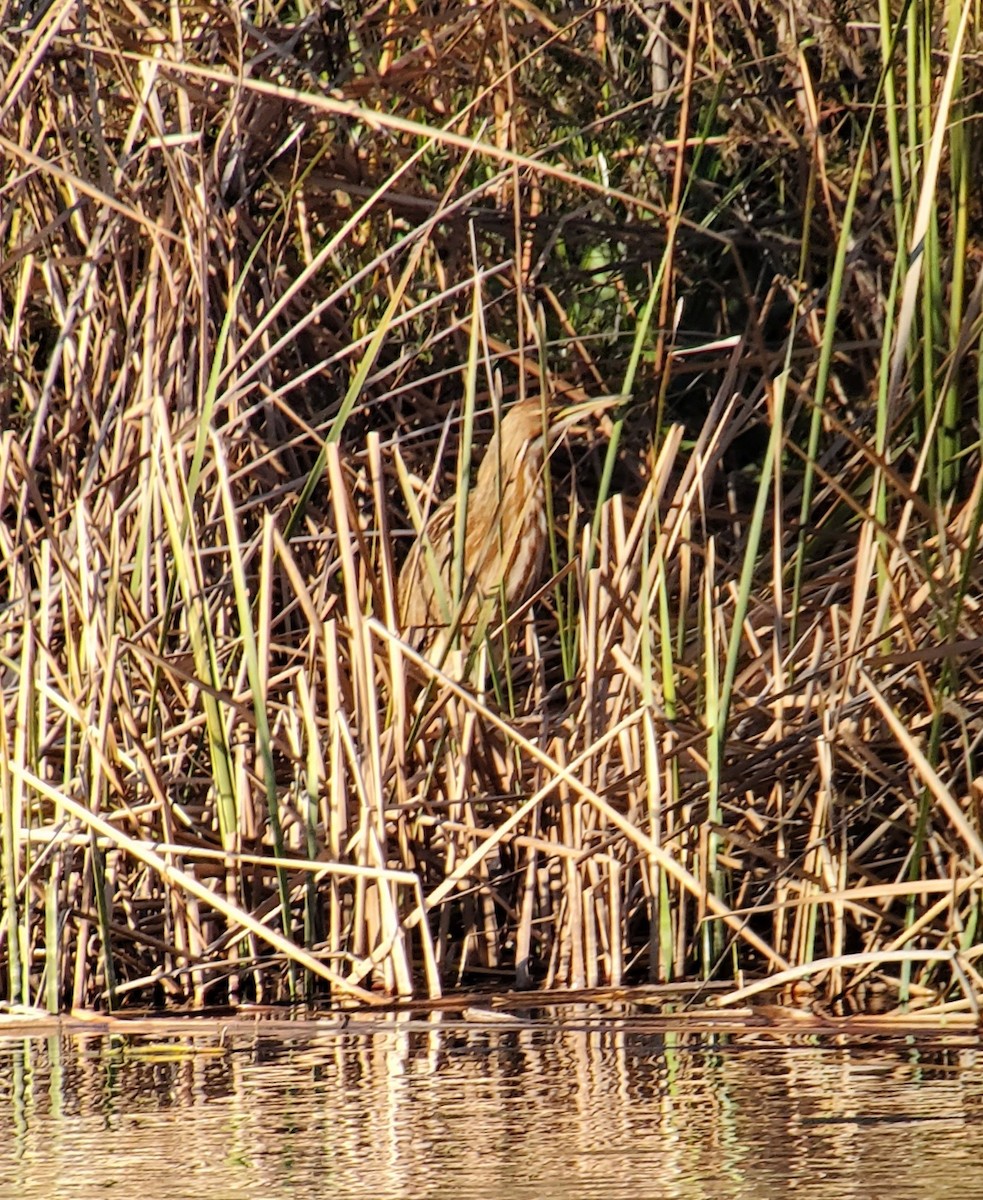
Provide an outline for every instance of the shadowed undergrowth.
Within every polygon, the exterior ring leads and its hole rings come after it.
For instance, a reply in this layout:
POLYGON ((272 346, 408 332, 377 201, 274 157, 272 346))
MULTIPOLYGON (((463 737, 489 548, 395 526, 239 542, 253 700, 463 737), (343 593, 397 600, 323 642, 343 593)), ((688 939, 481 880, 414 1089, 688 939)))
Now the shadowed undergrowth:
POLYGON ((812 980, 827 1003, 860 1004, 873 984, 895 1001, 976 1010, 981 878, 980 347, 979 132, 970 119, 980 83, 973 5, 836 6, 605 4, 583 9, 506 4, 259 7, 55 4, 32 15, 0 2, 0 195, 0 753, 4 906, 0 945, 8 1001, 49 1008, 216 999, 431 994, 464 981, 579 987, 686 978, 812 980), (618 393, 631 400, 561 443, 549 462, 550 578, 511 623, 515 651, 498 677, 462 685, 399 638, 395 579, 425 513, 466 484, 503 410, 528 395, 563 404, 618 393))

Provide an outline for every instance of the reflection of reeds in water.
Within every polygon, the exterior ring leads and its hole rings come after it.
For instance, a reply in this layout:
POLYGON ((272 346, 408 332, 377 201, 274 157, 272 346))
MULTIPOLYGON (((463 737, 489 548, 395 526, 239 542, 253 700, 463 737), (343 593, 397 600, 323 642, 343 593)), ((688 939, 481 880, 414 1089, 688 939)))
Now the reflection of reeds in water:
MULTIPOLYGON (((951 265, 975 261, 978 235, 962 222, 973 125, 947 119, 940 71, 959 60, 955 29, 946 55, 919 46, 912 77, 937 83, 938 135, 905 129, 908 62, 899 63, 889 145, 925 185, 911 232, 857 152, 887 47, 869 47, 878 70, 859 69, 824 25, 822 145, 804 198, 800 138, 789 135, 785 87, 765 88, 768 138, 733 80, 789 57, 732 14, 693 48, 691 112, 727 110, 730 125, 711 155, 695 155, 693 127, 678 130, 679 183, 669 205, 663 165, 625 138, 619 88, 597 90, 575 136, 537 124, 554 85, 564 92, 557 114, 579 111, 585 90, 555 76, 533 89, 474 9, 453 28, 406 26, 407 57, 398 57, 369 5, 341 49, 361 48, 355 89, 320 40, 297 60, 303 31, 246 27, 235 5, 214 12, 204 39, 191 12, 148 11, 138 40, 118 7, 46 8, 29 29, 3 20, 0 360, 0 972, 9 999, 52 1006, 304 995, 309 981, 337 996, 428 991, 473 978, 574 985, 813 968, 832 997, 875 970, 923 1000, 938 988, 970 1008, 980 986, 958 947, 974 944, 980 866, 981 497, 975 352, 977 299, 951 265), (626 389, 638 405, 618 436, 563 445, 552 461, 542 591, 514 623, 505 672, 441 671, 401 630, 398 576, 422 473, 452 459, 419 434, 462 408, 479 416, 471 458, 499 465, 480 415, 544 395, 559 407, 626 389), (575 179, 599 165, 679 217, 667 229, 610 189, 581 211, 575 179), (742 242, 708 260, 706 197, 742 197, 742 242), (886 293, 871 262, 906 262, 909 243, 933 303, 919 308, 911 286, 886 293), (550 157, 509 162, 509 178, 494 175, 503 147, 550 145, 550 157), (830 261, 798 279, 802 230, 830 261), (742 273, 753 259, 765 281, 752 306, 742 273), (720 330, 715 347, 693 347, 683 328, 720 330), (450 58, 489 76, 472 95, 450 58), (687 300, 670 357, 673 295, 687 300), (438 149, 422 153, 413 109, 438 149), (461 253, 465 210, 475 257, 461 253)), ((569 48, 630 91, 641 77, 575 40, 569 48)), ((454 487, 437 468, 435 495, 454 487)))
POLYGON ((6 1038, 3 1054, 10 1103, 0 1106, 0 1176, 28 1200, 58 1195, 70 1148, 74 1193, 96 1196, 125 1160, 129 1195, 157 1194, 161 1162, 189 1162, 188 1146, 228 1146, 226 1155, 200 1153, 188 1167, 197 1194, 286 1196, 309 1195, 312 1181, 329 1177, 337 1195, 406 1196, 442 1194, 452 1179, 455 1196, 685 1196, 731 1200, 788 1195, 854 1195, 891 1173, 918 1179, 920 1194, 950 1196, 953 1162, 978 1158, 979 1079, 962 1034, 918 1036, 916 1054, 906 1045, 856 1024, 836 1031, 770 1024, 705 1012, 701 1018, 653 1016, 651 994, 643 1006, 542 1006, 542 1020, 507 1024, 463 1022, 457 1012, 374 1014, 367 1021, 351 1020, 342 1036, 323 1028, 331 1021, 224 1020, 220 1029, 198 1019, 194 1035, 174 1026, 151 1033, 146 1022, 105 1035, 6 1038))

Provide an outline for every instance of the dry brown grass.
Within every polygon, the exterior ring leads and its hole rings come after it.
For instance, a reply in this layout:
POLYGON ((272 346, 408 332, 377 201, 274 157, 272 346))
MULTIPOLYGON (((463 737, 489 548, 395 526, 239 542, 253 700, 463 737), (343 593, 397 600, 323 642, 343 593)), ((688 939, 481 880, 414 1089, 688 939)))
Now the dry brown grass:
POLYGON ((165 999, 309 996, 429 995, 468 977, 576 987, 698 976, 811 975, 827 999, 848 1004, 871 974, 905 997, 974 1010, 983 987, 975 966, 983 851, 979 819, 981 718, 979 284, 967 174, 977 131, 957 120, 979 82, 973 26, 960 44, 956 4, 934 55, 914 35, 931 87, 917 94, 919 129, 905 126, 903 73, 877 91, 885 33, 785 4, 763 5, 753 26, 727 5, 707 29, 705 7, 666 6, 648 31, 635 7, 396 5, 342 18, 258 9, 250 26, 236 6, 55 5, 29 20, 0 2, 2 205, 0 224, 0 755, 5 913, 0 935, 8 1001, 59 1007, 165 999), (417 655, 397 634, 395 581, 417 516, 453 490, 461 413, 476 449, 491 435, 493 407, 533 394, 564 402, 629 390, 637 400, 625 421, 564 444, 551 461, 552 578, 527 609, 519 652, 496 687, 464 687, 417 655), (894 168, 928 206, 915 220, 890 188, 894 168), (906 254, 924 224, 923 253, 906 254))

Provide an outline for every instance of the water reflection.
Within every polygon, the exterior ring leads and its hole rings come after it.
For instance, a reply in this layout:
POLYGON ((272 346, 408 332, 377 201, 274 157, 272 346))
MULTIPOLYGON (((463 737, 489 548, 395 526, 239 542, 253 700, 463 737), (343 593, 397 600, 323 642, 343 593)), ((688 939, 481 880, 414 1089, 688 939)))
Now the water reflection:
POLYGON ((0 1195, 33 1200, 83 1200, 106 1196, 318 1198, 491 1197, 500 1200, 601 1197, 770 1200, 797 1192, 809 1198, 983 1196, 983 1088, 975 1037, 846 1045, 810 1034, 790 1041, 759 1032, 717 1037, 645 1028, 644 1022, 604 1021, 579 1028, 542 1023, 488 1028, 436 1017, 320 1032, 309 1022, 293 1033, 282 1024, 152 1039, 103 1036, 0 1039, 0 1195))

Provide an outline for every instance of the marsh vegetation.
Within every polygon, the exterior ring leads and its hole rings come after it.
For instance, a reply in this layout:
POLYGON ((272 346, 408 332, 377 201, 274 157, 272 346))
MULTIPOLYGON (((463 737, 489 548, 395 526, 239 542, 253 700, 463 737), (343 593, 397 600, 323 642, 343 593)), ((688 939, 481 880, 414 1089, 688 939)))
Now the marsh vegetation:
POLYGON ((976 1012, 981 884, 981 453, 980 28, 974 3, 596 3, 189 4, 0 2, 0 773, 3 915, 0 950, 6 1000, 49 1008, 226 1000, 433 995, 456 985, 583 987, 686 980, 809 979, 825 1004, 852 1005, 874 981, 897 1003, 976 1012), (615 394, 627 399, 550 456, 548 570, 530 602, 511 616, 511 653, 489 674, 439 669, 399 636, 395 580, 426 514, 466 487, 503 411, 526 397, 564 405, 615 394))

